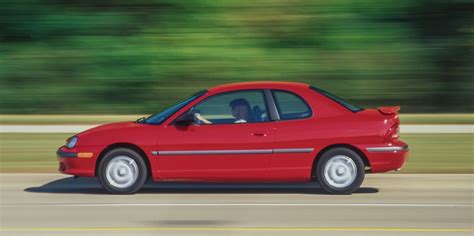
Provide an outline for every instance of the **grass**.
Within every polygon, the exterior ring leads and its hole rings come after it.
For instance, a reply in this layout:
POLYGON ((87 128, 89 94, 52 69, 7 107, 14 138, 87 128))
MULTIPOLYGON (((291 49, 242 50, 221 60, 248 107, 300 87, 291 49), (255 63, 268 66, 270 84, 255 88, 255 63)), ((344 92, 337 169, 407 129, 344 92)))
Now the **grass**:
MULTIPOLYGON (((409 143, 411 152, 408 163, 400 173, 474 173, 474 156, 473 154, 474 134, 404 134, 401 138, 409 143)), ((14 134, 0 133, 0 172, 56 172, 57 168, 57 163, 55 153, 58 147, 64 143, 66 138, 72 134, 14 134)))
POLYGON ((474 173, 474 154, 473 150, 474 142, 474 134, 402 134, 401 138, 409 144, 410 150, 410 155, 407 165, 402 169, 401 173, 474 173))
POLYGON ((474 124, 474 114, 400 114, 400 120, 402 124, 474 124))
MULTIPOLYGON (((141 115, 136 115, 0 115, 0 124, 100 124, 113 122, 135 120, 146 115, 141 115)), ((474 114, 405 114, 401 113, 400 117, 402 124, 474 124, 474 114)))
POLYGON ((132 121, 147 115, 0 115, 0 124, 101 124, 114 122, 125 121, 132 121))
POLYGON ((56 172, 57 168, 56 152, 57 148, 65 143, 66 138, 70 137, 73 134, 42 134, 0 133, 0 172, 56 172))

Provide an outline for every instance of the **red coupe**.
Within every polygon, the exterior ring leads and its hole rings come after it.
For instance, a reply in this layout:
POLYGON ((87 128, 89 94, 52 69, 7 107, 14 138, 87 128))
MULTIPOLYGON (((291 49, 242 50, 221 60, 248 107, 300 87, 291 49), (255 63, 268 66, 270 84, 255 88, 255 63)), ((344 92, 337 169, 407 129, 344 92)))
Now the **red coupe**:
POLYGON ((209 90, 201 91, 161 112, 133 122, 124 122, 102 125, 85 131, 71 137, 57 152, 60 172, 76 176, 91 177, 97 176, 104 188, 113 193, 133 193, 139 190, 148 178, 157 181, 266 182, 300 182, 317 181, 325 191, 335 194, 348 194, 358 189, 363 181, 365 173, 376 173, 399 169, 405 164, 408 154, 408 145, 399 140, 399 107, 380 107, 376 109, 366 109, 352 104, 328 92, 306 84, 285 82, 250 82, 217 86, 209 90))

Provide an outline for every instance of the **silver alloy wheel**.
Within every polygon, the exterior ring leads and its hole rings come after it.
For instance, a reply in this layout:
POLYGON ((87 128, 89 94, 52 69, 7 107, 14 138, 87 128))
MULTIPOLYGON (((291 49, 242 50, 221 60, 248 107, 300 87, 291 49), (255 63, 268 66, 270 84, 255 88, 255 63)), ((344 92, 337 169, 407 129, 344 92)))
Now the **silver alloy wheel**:
POLYGON ((337 188, 344 188, 352 184, 356 180, 357 176, 357 167, 354 161, 350 157, 343 155, 337 155, 330 158, 325 165, 324 170, 324 175, 325 179, 330 186, 337 188))
POLYGON ((135 183, 138 178, 139 173, 138 166, 134 159, 128 156, 121 155, 112 158, 107 164, 106 169, 106 178, 110 185, 117 188, 121 189, 125 189, 129 187, 135 183))

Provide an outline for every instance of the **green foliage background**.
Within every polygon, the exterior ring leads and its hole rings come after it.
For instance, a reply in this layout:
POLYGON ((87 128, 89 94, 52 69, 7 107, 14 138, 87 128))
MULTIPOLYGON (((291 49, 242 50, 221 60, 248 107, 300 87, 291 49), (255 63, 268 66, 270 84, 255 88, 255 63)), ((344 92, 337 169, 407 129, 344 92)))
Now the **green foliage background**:
POLYGON ((128 114, 153 113, 198 90, 223 83, 260 80, 293 81, 306 82, 335 93, 363 106, 402 105, 402 112, 473 112, 473 22, 472 15, 474 2, 466 0, 357 0, 265 0, 119 0, 107 1, 85 0, 0 0, 0 114, 89 114, 128 114))

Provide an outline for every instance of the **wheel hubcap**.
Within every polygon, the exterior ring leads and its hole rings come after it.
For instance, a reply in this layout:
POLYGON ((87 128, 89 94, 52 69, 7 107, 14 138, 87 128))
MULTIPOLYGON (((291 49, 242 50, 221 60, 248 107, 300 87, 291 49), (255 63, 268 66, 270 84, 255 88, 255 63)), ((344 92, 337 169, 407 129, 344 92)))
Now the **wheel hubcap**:
POLYGON ((109 183, 113 186, 120 189, 128 188, 135 183, 138 177, 138 168, 137 164, 131 157, 125 156, 116 156, 110 160, 106 167, 106 178, 109 183))
POLYGON ((355 163, 352 159, 347 156, 342 155, 338 155, 329 159, 324 168, 324 175, 325 179, 332 187, 339 188, 344 188, 352 184, 355 180, 357 176, 357 168, 355 163))

